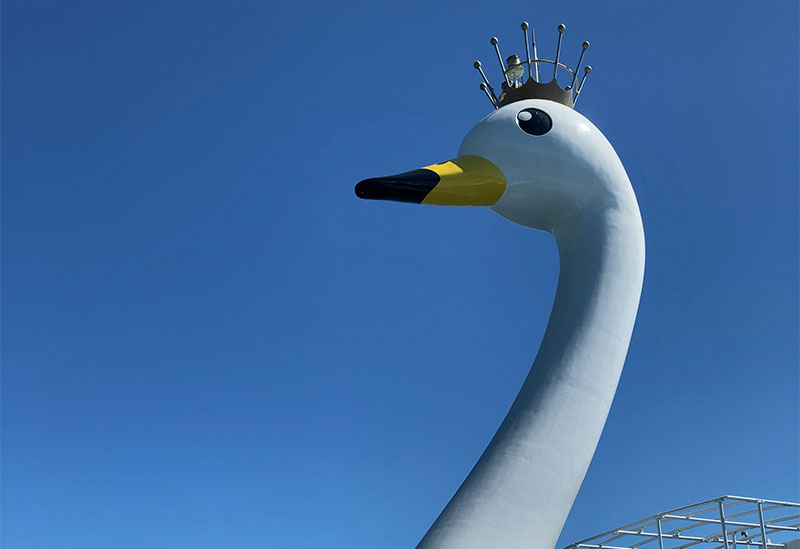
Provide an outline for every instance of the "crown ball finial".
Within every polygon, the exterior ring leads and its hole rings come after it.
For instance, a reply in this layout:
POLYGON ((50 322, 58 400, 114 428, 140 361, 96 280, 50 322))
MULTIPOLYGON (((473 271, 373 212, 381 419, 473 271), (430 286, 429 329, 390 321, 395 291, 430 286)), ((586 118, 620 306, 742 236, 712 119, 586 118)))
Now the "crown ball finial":
POLYGON ((559 24, 558 29, 558 40, 555 59, 553 65, 553 75, 552 80, 557 82, 557 75, 559 64, 560 51, 562 42, 563 33, 567 27, 563 24, 559 24))
POLYGON ((486 92, 487 95, 495 108, 497 108, 497 98, 483 70, 482 69, 480 61, 475 61, 473 66, 477 69, 481 76, 483 80, 481 84, 481 89, 486 92))
POLYGON ((592 68, 589 64, 584 69, 584 74, 576 91, 573 104, 577 103, 579 97, 581 93, 585 82, 589 73, 591 72, 592 68))
POLYGON ((503 73, 507 84, 511 86, 512 82, 506 73, 506 67, 503 61, 498 44, 499 42, 497 37, 492 37, 490 41, 494 48, 497 56, 498 62, 503 73))
POLYGON ((527 31, 529 27, 529 25, 527 22, 523 21, 521 24, 521 29, 525 31, 527 31))
POLYGON ((590 42, 588 41, 584 41, 582 44, 582 48, 585 50, 589 48, 590 44, 590 42))
POLYGON ((479 87, 486 95, 495 109, 499 108, 498 107, 497 100, 491 87, 485 83, 481 83, 479 87))

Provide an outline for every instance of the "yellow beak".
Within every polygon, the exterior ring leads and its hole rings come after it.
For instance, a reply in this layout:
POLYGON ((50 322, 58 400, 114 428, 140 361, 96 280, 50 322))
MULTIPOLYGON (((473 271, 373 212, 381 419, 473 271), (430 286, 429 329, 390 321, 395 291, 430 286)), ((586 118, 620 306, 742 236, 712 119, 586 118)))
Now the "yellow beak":
POLYGON ((506 179, 498 167, 491 162, 479 156, 466 155, 441 163, 397 175, 367 179, 358 183, 355 188, 356 195, 360 198, 438 205, 463 206, 491 206, 499 200, 506 188, 506 179))

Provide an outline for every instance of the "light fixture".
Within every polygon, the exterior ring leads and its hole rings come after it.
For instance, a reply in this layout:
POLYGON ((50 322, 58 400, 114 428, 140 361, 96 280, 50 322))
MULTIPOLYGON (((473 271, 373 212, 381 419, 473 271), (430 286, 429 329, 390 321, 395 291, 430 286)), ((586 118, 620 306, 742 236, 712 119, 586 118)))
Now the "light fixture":
POLYGON ((518 55, 512 55, 507 58, 506 62, 508 66, 505 71, 505 75, 509 82, 515 83, 523 77, 525 71, 520 58, 518 55))

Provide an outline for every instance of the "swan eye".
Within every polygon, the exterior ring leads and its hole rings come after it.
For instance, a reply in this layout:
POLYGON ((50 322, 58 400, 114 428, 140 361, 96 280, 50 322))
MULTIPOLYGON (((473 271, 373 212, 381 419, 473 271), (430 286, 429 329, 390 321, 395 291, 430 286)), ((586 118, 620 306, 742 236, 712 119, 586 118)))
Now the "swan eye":
POLYGON ((519 112, 517 116, 517 122, 520 128, 527 133, 532 135, 539 136, 546 134, 552 127, 552 120, 548 114, 542 110, 535 108, 528 108, 519 112))

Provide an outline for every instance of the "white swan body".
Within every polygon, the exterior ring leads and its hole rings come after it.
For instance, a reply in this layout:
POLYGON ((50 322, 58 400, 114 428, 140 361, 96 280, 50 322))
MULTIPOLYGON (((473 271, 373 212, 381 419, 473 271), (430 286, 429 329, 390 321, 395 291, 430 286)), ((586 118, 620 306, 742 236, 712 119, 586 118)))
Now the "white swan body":
POLYGON ((624 168, 609 142, 591 122, 575 111, 554 101, 535 99, 516 102, 494 111, 468 133, 452 165, 471 167, 460 159, 492 165, 501 171, 505 186, 499 199, 486 199, 475 180, 463 175, 476 171, 467 168, 453 176, 442 164, 388 178, 363 181, 355 191, 363 198, 388 198, 375 190, 400 181, 409 186, 427 170, 436 172, 441 179, 421 203, 464 204, 436 190, 471 188, 472 204, 490 205, 495 212, 517 223, 554 234, 560 255, 560 273, 555 300, 543 340, 530 372, 504 421, 471 472, 419 544, 419 548, 553 548, 588 468, 608 414, 625 359, 638 306, 644 272, 644 238, 638 204, 624 168), (532 135, 521 130, 520 113, 524 110, 545 111, 553 126, 544 135, 532 135))

